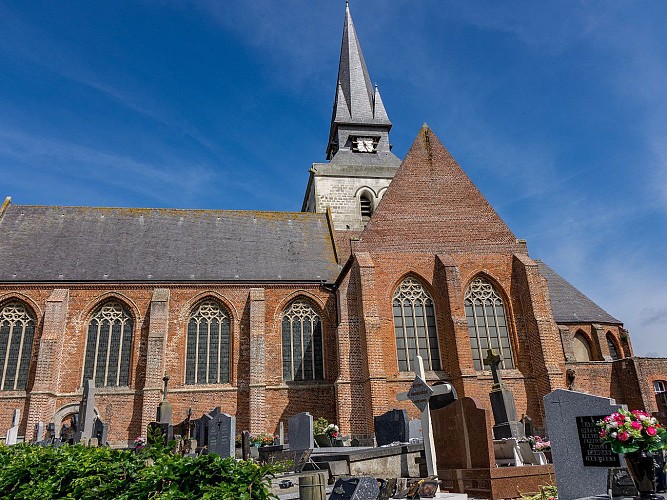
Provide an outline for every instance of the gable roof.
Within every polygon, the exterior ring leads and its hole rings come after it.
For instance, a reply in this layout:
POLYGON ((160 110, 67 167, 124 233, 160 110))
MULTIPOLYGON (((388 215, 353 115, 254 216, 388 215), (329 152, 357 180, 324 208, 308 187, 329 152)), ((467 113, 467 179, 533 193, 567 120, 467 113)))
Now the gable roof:
POLYGON ((623 323, 609 314, 542 261, 537 260, 539 270, 542 276, 547 279, 547 283, 551 299, 554 317, 556 323, 602 323, 621 324, 623 323))
POLYGON ((378 250, 435 253, 469 252, 476 253, 525 253, 525 249, 436 136, 428 126, 424 124, 361 236, 364 246, 371 251, 378 250))
POLYGON ((149 209, 42 206, 23 206, 10 204, 0 218, 0 282, 73 281, 189 281, 334 282, 340 270, 335 258, 333 245, 325 214, 246 211, 149 209))

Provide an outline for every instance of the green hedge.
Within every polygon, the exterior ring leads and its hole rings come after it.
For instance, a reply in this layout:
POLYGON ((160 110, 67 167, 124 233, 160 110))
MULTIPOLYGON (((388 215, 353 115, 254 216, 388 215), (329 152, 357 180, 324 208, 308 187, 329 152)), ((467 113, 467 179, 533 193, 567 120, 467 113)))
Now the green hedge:
POLYGON ((279 469, 275 466, 259 466, 253 462, 239 461, 229 458, 223 459, 216 455, 204 455, 196 457, 184 457, 170 453, 161 448, 149 448, 139 454, 107 448, 88 448, 81 446, 41 447, 26 445, 0 446, 0 499, 35 499, 44 500, 65 498, 102 500, 107 499, 133 500, 152 499, 227 499, 242 500, 275 498, 269 491, 271 478, 279 469))

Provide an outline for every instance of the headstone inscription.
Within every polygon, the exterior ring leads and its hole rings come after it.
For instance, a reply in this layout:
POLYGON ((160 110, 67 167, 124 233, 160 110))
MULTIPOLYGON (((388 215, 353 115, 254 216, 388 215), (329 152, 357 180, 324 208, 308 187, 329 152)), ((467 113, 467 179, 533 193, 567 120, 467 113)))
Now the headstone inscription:
POLYGON ((83 442, 85 445, 92 436, 93 438, 93 426, 95 418, 95 384, 93 379, 86 379, 84 382, 83 393, 79 408, 79 413, 77 427, 74 437, 74 443, 83 442))
POLYGON ((313 417, 307 412, 294 415, 288 419, 288 440, 289 449, 294 451, 314 448, 313 427, 313 417))
POLYGON ((400 409, 393 409, 381 415, 374 417, 374 421, 375 435, 377 446, 387 445, 396 442, 403 443, 409 441, 409 418, 406 410, 400 409))
POLYGON ((214 453, 224 458, 230 457, 234 457, 235 453, 236 417, 224 413, 220 413, 213 418, 209 423, 208 441, 207 446, 209 453, 214 453))
POLYGON ((595 424, 608 415, 600 415, 596 416, 580 416, 576 417, 576 421, 577 429, 583 462, 583 465, 589 467, 620 467, 619 455, 613 452, 608 444, 604 443, 599 436, 600 428, 595 424))
POLYGON ((13 413, 12 422, 12 426, 7 430, 5 440, 5 445, 13 445, 17 444, 18 438, 18 434, 20 419, 20 409, 15 409, 13 413))
POLYGON ((411 387, 407 393, 401 393, 397 394, 397 400, 411 400, 421 412, 422 432, 426 461, 427 471, 429 476, 436 475, 437 471, 436 457, 431 423, 429 403, 431 396, 443 394, 453 391, 453 387, 449 384, 444 384, 432 387, 428 386, 425 381, 425 374, 422 356, 415 355, 413 362, 415 373, 415 378, 411 387))
MULTIPOLYGON (((544 397, 545 421, 551 445, 552 456, 559 499, 569 500, 606 494, 608 470, 613 460, 601 446, 599 436, 595 435, 593 426, 595 421, 618 410, 621 406, 616 404, 613 399, 605 398, 568 390, 558 389, 544 397)), ((625 462, 621 459, 621 467, 625 462)))
POLYGON ((495 424, 493 428, 494 439, 513 438, 519 439, 523 437, 523 427, 518 421, 513 394, 505 385, 502 381, 498 369, 502 360, 501 356, 495 353, 492 349, 487 349, 487 357, 483 360, 485 365, 490 366, 492 373, 494 383, 489 394, 495 424))

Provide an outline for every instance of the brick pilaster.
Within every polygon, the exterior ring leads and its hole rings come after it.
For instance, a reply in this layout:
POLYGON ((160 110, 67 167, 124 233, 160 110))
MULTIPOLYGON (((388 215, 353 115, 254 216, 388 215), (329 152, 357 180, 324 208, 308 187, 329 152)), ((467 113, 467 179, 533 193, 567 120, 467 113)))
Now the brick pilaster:
POLYGON ((558 326, 561 341, 566 362, 576 362, 576 358, 574 354, 574 350, 572 341, 573 337, 568 327, 566 326, 558 326))
POLYGON ((149 423, 156 420, 157 408, 162 398, 163 377, 165 370, 165 359, 166 339, 168 331, 170 290, 163 288, 155 288, 150 302, 149 325, 146 359, 146 377, 143 392, 141 429, 143 433, 149 423))
POLYGON ((249 392, 249 430, 253 433, 265 432, 267 428, 265 405, 266 399, 265 354, 265 290, 261 288, 251 288, 249 292, 250 339, 250 355, 249 392))
POLYGON ((592 334, 596 341, 601 356, 604 361, 612 361, 611 355, 607 341, 605 328, 601 325, 597 324, 592 324, 592 334))
POLYGON ((36 424, 41 421, 45 424, 51 422, 56 410, 56 394, 60 389, 60 375, 61 363, 67 362, 63 356, 63 345, 66 332, 67 317, 69 302, 69 289, 54 289, 46 301, 42 333, 40 340, 33 387, 29 399, 26 436, 31 437, 36 424))

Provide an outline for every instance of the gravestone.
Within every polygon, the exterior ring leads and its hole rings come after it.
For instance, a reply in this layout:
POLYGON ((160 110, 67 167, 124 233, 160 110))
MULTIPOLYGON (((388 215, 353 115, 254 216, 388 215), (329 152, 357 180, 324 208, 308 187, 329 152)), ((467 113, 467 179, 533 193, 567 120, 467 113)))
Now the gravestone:
POLYGON ((13 413, 12 422, 12 426, 6 431, 5 445, 13 445, 17 444, 20 419, 20 409, 15 409, 13 413))
POLYGON ((491 349, 487 349, 487 356, 484 360, 484 364, 490 366, 492 373, 494 383, 489 394, 494 418, 493 434, 495 439, 512 438, 519 439, 523 437, 523 432, 522 425, 518 421, 514 398, 512 393, 505 385, 502 381, 498 369, 502 358, 491 349))
POLYGON ((163 393, 163 399, 160 403, 157 410, 157 416, 156 420, 161 423, 166 424, 172 425, 172 414, 173 412, 171 403, 167 399, 167 397, 169 376, 166 373, 162 380, 164 384, 163 393))
POLYGON ((394 442, 404 443, 409 441, 409 421, 407 411, 402 409, 393 409, 381 415, 374 417, 374 421, 375 435, 377 446, 381 446, 390 444, 394 442))
POLYGON ((432 412, 432 423, 437 461, 439 469, 469 469, 474 468, 487 469, 495 465, 495 460, 493 454, 493 440, 490 426, 487 421, 486 412, 476 401, 468 397, 464 397, 448 406, 432 412))
POLYGON ((35 426, 35 441, 33 442, 40 442, 44 441, 45 431, 45 427, 43 422, 39 421, 35 426))
POLYGON ((289 449, 294 451, 314 448, 313 427, 313 417, 309 413, 305 412, 293 416, 288 419, 288 440, 289 449))
POLYGON ((608 490, 608 495, 613 498, 618 497, 635 497, 638 493, 634 482, 627 469, 618 467, 609 469, 608 476, 608 482, 607 486, 608 490))
POLYGON ((380 493, 380 491, 377 480, 371 477, 352 477, 348 478, 339 478, 334 485, 331 495, 329 496, 329 500, 361 500, 376 499, 380 493))
POLYGON ((209 423, 208 439, 207 448, 209 453, 214 453, 224 458, 235 456, 236 417, 224 413, 220 413, 213 418, 209 423))
MULTIPOLYGON (((457 400, 458 398, 457 392, 453 386, 451 386, 451 390, 443 394, 434 394, 429 400, 429 407, 431 411, 445 407, 457 400)), ((437 382, 432 385, 435 387, 446 384, 443 382, 437 382)))
POLYGON ((409 441, 423 439, 421 423, 420 419, 410 419, 409 424, 409 441))
POLYGON ((47 434, 47 440, 51 442, 51 445, 58 438, 56 434, 55 428, 55 424, 54 422, 50 422, 47 426, 46 430, 47 434))
POLYGON ((108 438, 108 424, 104 423, 99 417, 95 419, 93 434, 93 437, 97 439, 100 447, 106 445, 108 438))
POLYGON ((242 456, 243 460, 249 460, 251 455, 251 446, 250 435, 249 431, 243 431, 241 434, 241 440, 242 456))
POLYGON ((210 412, 203 414, 201 418, 194 420, 194 435, 198 443, 203 447, 208 441, 208 427, 211 420, 216 416, 222 413, 221 411, 221 407, 216 407, 210 412))
POLYGON ((83 441, 85 445, 93 435, 93 426, 95 418, 95 413, 94 409, 95 405, 95 384, 93 379, 86 379, 84 382, 83 394, 79 408, 78 421, 76 427, 76 431, 74 435, 74 444, 83 441))
POLYGON ((521 421, 523 428, 523 432, 525 437, 530 437, 534 436, 534 430, 532 418, 531 418, 527 415, 523 415, 521 419, 521 421))
POLYGON ((606 494, 607 486, 608 468, 625 465, 619 461, 619 456, 613 453, 608 445, 604 444, 599 437, 599 429, 594 425, 597 421, 621 408, 611 399, 568 390, 558 389, 544 397, 544 404, 547 430, 550 441, 559 499, 564 500, 571 500, 579 498, 606 494))

